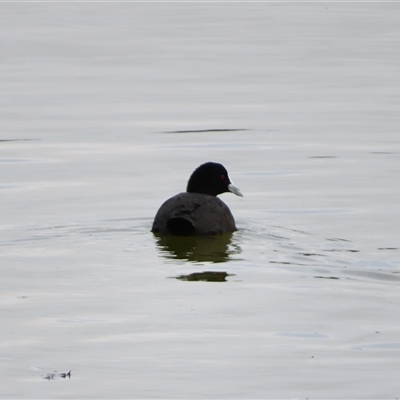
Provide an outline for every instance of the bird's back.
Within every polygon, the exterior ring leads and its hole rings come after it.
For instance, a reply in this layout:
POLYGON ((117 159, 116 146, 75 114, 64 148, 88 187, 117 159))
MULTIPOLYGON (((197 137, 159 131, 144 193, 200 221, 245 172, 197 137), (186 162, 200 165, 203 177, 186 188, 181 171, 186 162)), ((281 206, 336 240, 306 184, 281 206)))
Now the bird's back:
POLYGON ((235 231, 236 229, 234 218, 228 207, 225 203, 215 196, 199 193, 193 193, 183 192, 172 197, 162 204, 155 217, 152 228, 152 232, 162 235, 172 234, 175 235, 209 235, 226 233, 235 231))

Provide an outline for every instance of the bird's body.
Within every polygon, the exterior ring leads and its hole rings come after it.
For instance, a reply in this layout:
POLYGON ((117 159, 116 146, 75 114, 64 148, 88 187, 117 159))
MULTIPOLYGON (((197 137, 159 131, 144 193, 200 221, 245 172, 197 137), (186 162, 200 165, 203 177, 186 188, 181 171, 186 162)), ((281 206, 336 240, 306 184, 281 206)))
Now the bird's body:
POLYGON ((187 191, 178 194, 172 197, 163 203, 155 216, 152 228, 153 233, 161 235, 210 235, 221 234, 235 231, 236 227, 234 218, 227 205, 216 196, 221 193, 230 191, 240 196, 243 196, 238 189, 232 185, 226 170, 221 164, 213 163, 207 163, 202 165, 194 171, 188 182, 187 191))
POLYGON ((235 221, 232 214, 227 205, 217 197, 205 194, 183 192, 176 195, 164 202, 155 217, 152 229, 153 232, 163 235, 171 234, 180 235, 213 235, 236 231, 235 221))

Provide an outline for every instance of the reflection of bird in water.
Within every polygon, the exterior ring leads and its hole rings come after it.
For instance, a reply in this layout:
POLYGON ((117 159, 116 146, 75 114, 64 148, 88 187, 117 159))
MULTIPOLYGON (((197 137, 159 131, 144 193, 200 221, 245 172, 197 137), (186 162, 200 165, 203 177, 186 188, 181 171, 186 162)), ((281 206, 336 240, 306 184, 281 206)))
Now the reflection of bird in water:
POLYGON ((221 164, 209 162, 198 167, 192 174, 187 185, 187 191, 176 195, 166 201, 162 204, 155 217, 152 228, 152 232, 159 235, 177 235, 181 236, 198 235, 214 235, 236 231, 236 227, 233 215, 226 204, 216 197, 219 193, 230 192, 242 197, 241 191, 232 184, 229 178, 227 170, 221 164))
POLYGON ((232 233, 213 236, 189 236, 185 237, 179 236, 162 236, 158 238, 157 243, 161 252, 164 257, 172 259, 180 259, 195 262, 209 262, 218 263, 228 261, 233 254, 241 253, 241 249, 236 245, 232 245, 232 233))
POLYGON ((185 275, 181 275, 174 278, 185 281, 195 281, 216 282, 226 282, 226 278, 235 274, 228 274, 227 272, 223 271, 204 271, 202 272, 196 272, 185 275))

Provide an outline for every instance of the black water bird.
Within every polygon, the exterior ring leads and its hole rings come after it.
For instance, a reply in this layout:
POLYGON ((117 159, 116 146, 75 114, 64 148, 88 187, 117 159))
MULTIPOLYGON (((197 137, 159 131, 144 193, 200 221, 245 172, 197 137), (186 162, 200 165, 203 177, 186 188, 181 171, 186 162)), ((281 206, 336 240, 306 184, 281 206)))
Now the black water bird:
POLYGON ((199 166, 192 174, 188 182, 186 191, 178 194, 172 197, 163 203, 159 209, 154 219, 152 227, 152 232, 158 235, 179 235, 183 236, 194 235, 213 235, 226 233, 235 231, 236 227, 234 218, 228 206, 216 196, 222 193, 231 192, 239 196, 243 196, 239 189, 233 185, 224 166, 218 163, 208 162, 199 166))

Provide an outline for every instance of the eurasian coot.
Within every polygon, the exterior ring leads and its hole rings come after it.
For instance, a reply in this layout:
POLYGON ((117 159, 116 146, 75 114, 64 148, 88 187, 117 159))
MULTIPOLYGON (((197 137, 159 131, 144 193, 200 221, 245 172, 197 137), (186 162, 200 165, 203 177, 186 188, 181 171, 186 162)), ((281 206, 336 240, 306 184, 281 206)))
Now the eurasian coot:
POLYGON ((230 181, 227 170, 220 163, 208 162, 199 166, 192 174, 188 182, 186 191, 178 194, 172 197, 163 203, 155 216, 152 228, 153 233, 161 235, 212 235, 232 232, 236 230, 234 218, 227 205, 215 196, 225 192, 231 192, 239 196, 243 196, 239 190, 230 181))

